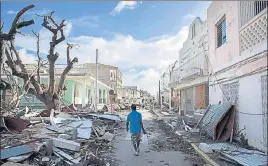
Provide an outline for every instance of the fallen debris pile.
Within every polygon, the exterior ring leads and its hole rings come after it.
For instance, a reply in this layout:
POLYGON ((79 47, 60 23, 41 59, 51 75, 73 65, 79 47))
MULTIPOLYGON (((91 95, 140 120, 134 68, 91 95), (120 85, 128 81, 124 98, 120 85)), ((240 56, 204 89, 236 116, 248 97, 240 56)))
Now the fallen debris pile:
POLYGON ((1 154, 0 158, 2 163, 6 163, 3 165, 15 165, 21 163, 31 165, 57 166, 68 165, 95 165, 102 166, 110 165, 112 161, 107 161, 107 158, 102 158, 102 154, 106 153, 112 150, 111 142, 116 134, 116 128, 121 119, 119 116, 112 114, 105 114, 85 112, 78 112, 75 108, 70 106, 71 111, 67 108, 64 109, 65 112, 47 111, 31 111, 27 108, 20 112, 20 114, 16 117, 1 117, 1 154))
POLYGON ((225 141, 229 140, 232 141, 234 127, 235 113, 232 105, 230 104, 219 104, 217 105, 213 105, 209 106, 207 110, 197 125, 197 127, 200 126, 201 130, 206 134, 215 140, 225 141))

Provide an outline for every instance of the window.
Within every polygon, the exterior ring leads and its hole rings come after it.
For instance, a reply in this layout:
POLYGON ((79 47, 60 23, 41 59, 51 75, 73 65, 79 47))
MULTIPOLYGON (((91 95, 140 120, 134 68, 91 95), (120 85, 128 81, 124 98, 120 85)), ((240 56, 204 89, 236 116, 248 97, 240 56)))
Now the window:
POLYGON ((254 12, 255 16, 265 9, 268 5, 268 1, 255 1, 254 4, 254 12))
POLYGON ((99 90, 99 102, 101 105, 102 101, 102 92, 100 88, 99 90))
POLYGON ((217 47, 219 47, 225 43, 226 43, 226 21, 225 19, 221 21, 217 27, 217 47))
POLYGON ((106 94, 104 89, 103 92, 103 103, 106 104, 106 94))
POLYGON ((195 24, 193 24, 192 27, 192 38, 196 37, 195 36, 195 24))

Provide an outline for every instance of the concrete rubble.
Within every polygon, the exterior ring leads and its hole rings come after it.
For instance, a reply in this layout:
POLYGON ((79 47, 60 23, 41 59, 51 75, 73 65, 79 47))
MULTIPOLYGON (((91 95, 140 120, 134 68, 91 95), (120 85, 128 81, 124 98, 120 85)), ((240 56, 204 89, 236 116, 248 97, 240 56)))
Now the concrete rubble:
MULTIPOLYGON (((108 152, 112 152, 112 146, 111 142, 116 134, 116 132, 118 125, 122 120, 119 116, 108 112, 108 110, 103 109, 97 112, 89 111, 85 109, 80 111, 73 104, 67 107, 63 107, 61 111, 35 110, 30 109, 27 107, 22 110, 17 110, 12 114, 6 114, 0 117, 1 123, 1 156, 0 158, 3 165, 40 165, 49 166, 82 165, 80 166, 93 165, 104 166, 111 165, 113 161, 109 161, 109 157, 101 156, 108 152)), ((125 105, 118 105, 119 109, 126 109, 125 105)))

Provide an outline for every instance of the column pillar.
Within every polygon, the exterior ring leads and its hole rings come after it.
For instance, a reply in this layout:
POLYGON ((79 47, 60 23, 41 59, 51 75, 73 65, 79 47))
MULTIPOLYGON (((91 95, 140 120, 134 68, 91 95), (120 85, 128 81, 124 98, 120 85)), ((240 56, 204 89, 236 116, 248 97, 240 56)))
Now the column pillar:
POLYGON ((85 107, 86 105, 86 90, 87 92, 86 85, 86 81, 84 81, 83 84, 82 98, 82 107, 85 107))

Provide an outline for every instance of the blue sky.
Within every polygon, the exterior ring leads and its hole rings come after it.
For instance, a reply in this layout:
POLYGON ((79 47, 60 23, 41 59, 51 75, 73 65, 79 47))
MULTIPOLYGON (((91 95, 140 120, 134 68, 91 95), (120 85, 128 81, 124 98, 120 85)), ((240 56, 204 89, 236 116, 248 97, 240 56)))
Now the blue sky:
POLYGON ((178 52, 187 37, 189 24, 196 16, 206 19, 206 10, 210 3, 205 1, 172 1, 168 2, 160 1, 142 1, 136 2, 132 1, 96 2, 69 2, 2 2, 1 16, 5 24, 4 31, 8 30, 13 19, 17 11, 30 4, 34 4, 36 6, 23 17, 23 19, 33 18, 37 24, 30 27, 25 28, 21 30, 29 36, 17 36, 16 44, 25 58, 26 63, 33 61, 35 58, 35 42, 34 37, 30 35, 33 29, 41 34, 41 52, 45 58, 47 50, 50 34, 41 25, 41 19, 33 14, 46 14, 51 11, 55 11, 54 15, 57 21, 64 19, 68 21, 64 31, 67 37, 65 42, 58 46, 57 50, 61 55, 57 63, 65 62, 65 56, 66 42, 76 43, 80 45, 79 50, 74 50, 71 55, 79 57, 79 63, 94 62, 95 49, 98 48, 100 53, 100 62, 112 65, 117 65, 122 71, 124 75, 123 80, 125 85, 137 85, 143 89, 147 89, 152 93, 157 90, 157 82, 159 78, 159 74, 172 62, 178 59, 178 52), (154 84, 148 87, 148 83, 154 84))

